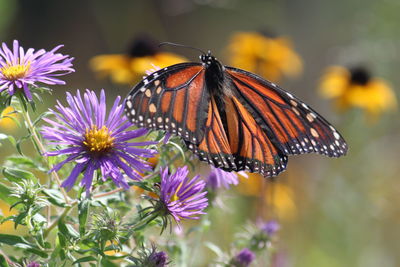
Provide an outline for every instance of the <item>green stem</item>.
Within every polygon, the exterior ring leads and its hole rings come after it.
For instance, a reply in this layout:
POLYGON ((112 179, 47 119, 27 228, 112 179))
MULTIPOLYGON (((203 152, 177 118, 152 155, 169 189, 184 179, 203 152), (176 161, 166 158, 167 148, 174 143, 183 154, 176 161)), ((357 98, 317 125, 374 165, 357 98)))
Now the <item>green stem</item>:
POLYGON ((137 228, 139 228, 145 225, 146 225, 158 217, 160 215, 156 212, 152 213, 154 214, 149 213, 148 215, 145 215, 145 217, 135 225, 131 228, 134 230, 137 228), (151 215, 150 217, 148 216, 151 215))
POLYGON ((98 267, 102 267, 101 266, 102 255, 100 254, 98 254, 98 258, 96 266, 98 267))
MULTIPOLYGON (((110 191, 93 195, 93 198, 99 198, 111 195, 115 193, 117 193, 125 190, 125 189, 121 187, 110 191)), ((143 177, 142 179, 145 180, 149 178, 154 175, 154 173, 143 177)))
POLYGON ((68 205, 64 210, 62 214, 55 220, 52 223, 44 232, 43 234, 44 238, 46 238, 54 227, 58 224, 58 222, 66 217, 71 210, 71 209, 79 202, 75 201, 71 203, 69 207, 68 205))
POLYGON ((0 249, 0 256, 1 254, 9 265, 14 266, 14 264, 10 258, 0 249))
MULTIPOLYGON (((46 163, 48 168, 51 169, 52 167, 48 160, 47 161, 47 157, 43 156, 46 152, 46 150, 38 135, 37 131, 34 125, 33 124, 28 112, 25 108, 22 103, 23 100, 20 96, 19 102, 20 100, 20 106, 24 120, 26 123, 27 128, 30 130, 32 140, 36 147, 38 148, 41 155, 46 163)), ((53 171, 50 174, 53 180, 55 180, 58 185, 59 186, 64 198, 66 203, 69 204, 69 199, 67 194, 65 190, 61 186, 61 181, 57 173, 53 171)))

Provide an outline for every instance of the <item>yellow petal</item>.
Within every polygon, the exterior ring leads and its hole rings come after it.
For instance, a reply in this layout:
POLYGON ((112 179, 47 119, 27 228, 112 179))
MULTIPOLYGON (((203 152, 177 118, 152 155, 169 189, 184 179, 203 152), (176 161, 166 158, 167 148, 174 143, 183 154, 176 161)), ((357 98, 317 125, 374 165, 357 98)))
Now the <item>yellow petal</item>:
POLYGON ((333 66, 328 68, 324 75, 322 76, 319 87, 319 90, 322 96, 326 98, 336 98, 342 96, 345 92, 349 84, 350 74, 348 70, 342 67, 338 66, 333 66))
POLYGON ((133 72, 138 74, 145 75, 146 71, 152 69, 156 66, 160 68, 168 67, 168 66, 187 61, 184 57, 179 56, 172 53, 162 52, 161 52, 152 56, 138 57, 132 59, 130 63, 130 67, 133 72))
POLYGON ((17 118, 18 118, 18 114, 16 113, 14 108, 10 106, 7 106, 3 111, 0 117, 0 128, 8 130, 12 130, 16 128, 17 125, 13 119, 12 118, 17 118), (9 117, 13 117, 11 118, 9 117))
POLYGON ((125 55, 116 54, 114 55, 101 55, 93 57, 90 61, 90 66, 93 71, 97 72, 100 77, 105 77, 110 76, 111 80, 117 83, 124 84, 132 84, 135 80, 139 78, 138 74, 131 71, 130 66, 130 58, 125 55))
POLYGON ((363 108, 371 114, 378 115, 385 111, 392 110, 397 107, 397 103, 396 98, 393 91, 387 83, 380 79, 373 79, 365 86, 353 86, 349 88, 347 95, 347 100, 350 105, 357 107, 363 108))
POLYGON ((274 38, 270 38, 255 32, 244 32, 240 33, 237 33, 232 36, 228 49, 230 53, 230 64, 235 67, 241 68, 248 71, 257 73, 269 80, 277 81, 284 75, 292 77, 298 75, 302 72, 302 63, 301 59, 293 49, 290 40, 284 37, 274 38))

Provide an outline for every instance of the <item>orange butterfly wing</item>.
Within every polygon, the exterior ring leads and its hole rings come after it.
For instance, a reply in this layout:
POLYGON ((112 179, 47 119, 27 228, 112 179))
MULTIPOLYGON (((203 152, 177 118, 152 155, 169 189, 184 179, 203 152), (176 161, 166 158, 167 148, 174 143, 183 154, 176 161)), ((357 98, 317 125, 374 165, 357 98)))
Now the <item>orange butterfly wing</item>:
POLYGON ((141 82, 134 87, 126 99, 125 110, 128 117, 131 121, 141 127, 157 130, 164 130, 180 136, 185 140, 195 143, 200 142, 204 136, 204 127, 207 116, 207 108, 210 96, 204 85, 205 83, 204 67, 200 64, 196 63, 182 63, 165 68, 155 72, 148 76, 141 82))
POLYGON ((219 168, 229 171, 235 170, 236 171, 244 170, 261 173, 266 177, 275 176, 286 168, 287 161, 287 157, 274 146, 261 128, 252 116, 237 98, 226 96, 222 109, 230 116, 224 121, 217 106, 216 101, 212 95, 209 105, 208 117, 205 129, 205 135, 202 141, 198 144, 194 144, 190 142, 186 142, 187 146, 202 160, 214 165, 219 168), (226 124, 227 129, 223 126, 226 124))
POLYGON ((263 79, 254 74, 238 69, 227 67, 227 73, 232 81, 233 89, 239 100, 253 116, 261 126, 273 144, 286 154, 299 154, 315 152, 332 157, 338 157, 346 154, 347 150, 347 145, 343 138, 330 123, 311 108, 291 94, 283 90, 274 84, 263 79))
POLYGON ((347 152, 347 145, 342 137, 324 118, 298 99, 275 85, 251 73, 230 67, 225 67, 224 74, 225 78, 223 91, 223 95, 214 95, 213 88, 208 88, 205 73, 207 67, 198 63, 182 63, 165 68, 150 75, 132 89, 126 100, 125 111, 130 120, 139 126, 157 130, 163 130, 180 136, 185 140, 187 147, 199 156, 200 160, 205 161, 227 171, 247 170, 253 172, 258 172, 267 177, 276 175, 286 168, 287 160, 287 155, 315 152, 336 157, 343 155, 347 152))

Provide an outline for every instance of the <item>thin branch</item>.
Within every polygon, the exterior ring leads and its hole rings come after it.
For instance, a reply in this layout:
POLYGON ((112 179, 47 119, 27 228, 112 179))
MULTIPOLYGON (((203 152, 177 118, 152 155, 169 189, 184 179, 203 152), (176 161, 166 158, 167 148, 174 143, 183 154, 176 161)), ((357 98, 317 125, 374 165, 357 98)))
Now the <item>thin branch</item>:
MULTIPOLYGON (((28 112, 24 108, 22 103, 21 102, 24 101, 20 98, 20 105, 22 112, 22 114, 27 126, 29 129, 34 142, 40 150, 41 156, 44 156, 44 160, 46 163, 48 168, 51 169, 52 167, 47 159, 44 155, 45 155, 46 151, 45 147, 37 134, 37 132, 34 125, 33 124, 28 112)), ((66 192, 62 186, 61 188, 61 181, 57 173, 53 171, 50 174, 53 180, 57 181, 56 182, 59 186, 64 198, 66 203, 69 204, 69 198, 66 192)))
POLYGON ((66 217, 71 210, 71 209, 79 202, 75 201, 71 203, 70 202, 70 206, 67 206, 64 210, 62 214, 56 219, 55 219, 49 227, 45 230, 43 234, 44 238, 46 238, 53 228, 57 225, 59 221, 66 217))

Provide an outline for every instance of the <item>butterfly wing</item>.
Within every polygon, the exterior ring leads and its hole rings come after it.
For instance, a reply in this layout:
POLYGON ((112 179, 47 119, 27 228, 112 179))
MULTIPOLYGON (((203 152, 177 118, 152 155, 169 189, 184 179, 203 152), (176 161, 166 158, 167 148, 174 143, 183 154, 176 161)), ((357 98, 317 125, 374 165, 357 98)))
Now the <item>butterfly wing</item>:
POLYGON ((204 127, 207 115, 210 98, 209 94, 205 87, 205 68, 199 63, 183 63, 170 66, 155 72, 145 78, 133 88, 126 99, 125 110, 129 120, 141 127, 157 130, 164 130, 180 136, 185 140, 196 144, 202 140, 204 136, 204 127))
POLYGON ((287 155, 314 152, 336 157, 343 155, 347 152, 347 145, 341 136, 324 118, 298 99, 273 84, 249 72, 225 66, 225 75, 229 81, 223 85, 228 87, 223 95, 213 95, 207 86, 205 66, 198 63, 182 63, 165 68, 150 75, 132 89, 126 100, 125 111, 130 120, 139 126, 157 130, 164 130, 180 136, 185 140, 187 147, 197 154, 200 160, 205 161, 227 171, 236 171, 245 170, 261 173, 266 177, 275 176, 286 168, 287 160, 287 155))
POLYGON ((271 142, 265 133, 252 116, 236 97, 226 96, 221 106, 217 106, 214 96, 211 96, 211 100, 209 106, 208 116, 205 128, 205 138, 197 145, 186 141, 188 148, 198 155, 200 160, 205 161, 217 167, 227 171, 238 171, 243 170, 260 173, 266 177, 274 176, 285 170, 287 162, 287 157, 276 147, 271 142), (227 115, 227 119, 219 113, 223 109, 227 115))
POLYGON ((221 116, 220 111, 226 109, 218 106, 214 96, 210 96, 209 89, 205 81, 205 71, 202 65, 194 63, 184 63, 171 66, 165 69, 160 70, 148 76, 133 88, 126 100, 125 111, 130 120, 139 126, 157 130, 163 130, 179 135, 185 140, 187 147, 197 154, 200 159, 228 171, 237 170, 247 170, 261 172, 267 176, 274 175, 285 168, 287 158, 277 156, 278 152, 262 131, 256 124, 253 118, 239 102, 231 100, 228 96, 226 101, 230 101, 226 106, 228 113, 235 118, 228 122, 221 116), (230 134, 228 138, 224 125, 228 125, 235 133, 230 134))
POLYGON ((241 102, 252 115, 263 129, 273 144, 286 154, 301 154, 314 152, 332 157, 338 157, 346 154, 347 150, 347 145, 343 138, 331 124, 311 108, 288 92, 254 74, 238 69, 230 67, 226 67, 226 72, 232 82, 231 84, 233 92, 241 102))

